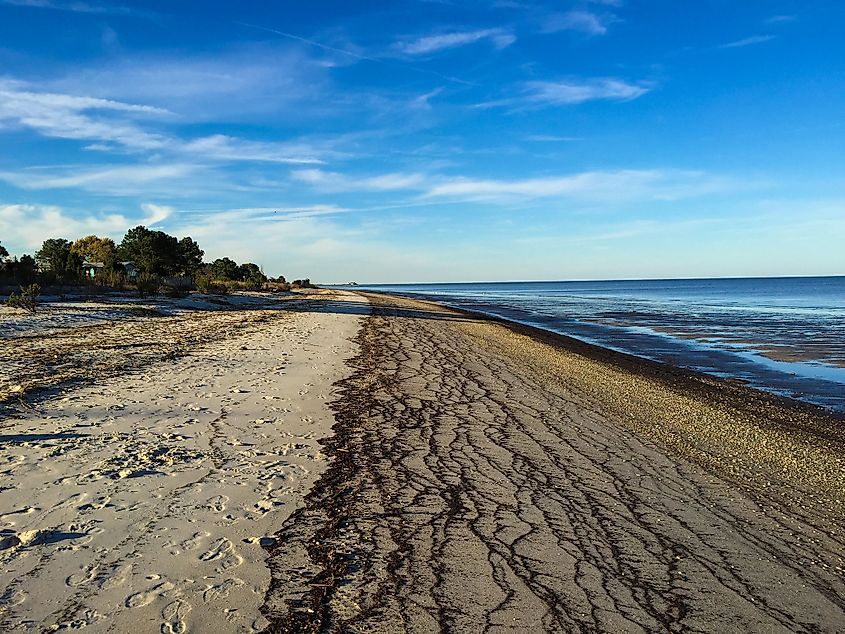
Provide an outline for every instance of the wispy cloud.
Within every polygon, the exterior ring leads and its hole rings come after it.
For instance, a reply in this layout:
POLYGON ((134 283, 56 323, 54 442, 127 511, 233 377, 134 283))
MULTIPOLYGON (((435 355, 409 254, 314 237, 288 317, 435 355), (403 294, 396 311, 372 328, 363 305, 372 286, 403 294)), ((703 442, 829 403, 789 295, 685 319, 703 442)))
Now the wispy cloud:
MULTIPOLYGON (((65 167, 54 169, 30 169, 13 172, 9 171, 0 172, 0 179, 22 189, 38 190, 53 189, 80 189, 96 193, 119 195, 137 195, 155 191, 177 196, 187 177, 193 176, 204 170, 203 166, 183 163, 184 164, 166 164, 115 166, 109 166, 85 169, 65 167)), ((185 195, 195 192, 184 190, 185 195)))
POLYGON ((148 105, 140 105, 102 98, 44 91, 23 82, 0 79, 0 126, 29 128, 46 137, 70 139, 91 142, 83 147, 87 150, 110 153, 143 152, 169 153, 200 158, 204 160, 269 162, 295 164, 320 164, 325 156, 341 156, 329 141, 324 140, 318 144, 298 141, 282 142, 254 141, 221 134, 215 134, 193 139, 185 139, 158 131, 146 129, 145 124, 169 124, 179 117, 165 109, 148 105))
POLYGON ((530 135, 526 137, 526 141, 546 143, 571 142, 583 140, 583 137, 547 135, 541 134, 539 135, 530 135))
POLYGON ((596 78, 592 79, 578 79, 562 81, 529 81, 522 84, 522 96, 483 102, 474 106, 480 108, 509 107, 529 107, 561 106, 579 104, 591 101, 629 101, 640 97, 652 90, 652 85, 646 82, 632 83, 616 78, 596 78))
POLYGON ((336 215, 350 212, 352 209, 331 204, 314 204, 295 207, 288 207, 283 205, 272 207, 259 207, 224 209, 203 209, 184 211, 180 212, 181 222, 197 222, 193 220, 186 220, 186 218, 194 217, 202 219, 214 219, 215 223, 225 222, 234 223, 269 223, 290 222, 306 218, 310 218, 336 215))
POLYGON ((459 178, 435 184, 424 196, 428 198, 444 198, 463 201, 512 203, 521 200, 555 197, 594 203, 611 203, 674 200, 707 194, 723 190, 732 184, 727 181, 700 171, 658 170, 620 170, 616 171, 589 171, 571 175, 515 180, 500 180, 459 178))
POLYGON ((753 36, 720 45, 718 48, 723 49, 727 49, 743 47, 767 42, 775 39, 775 35, 760 35, 756 36, 753 36))
POLYGON ((319 107, 321 98, 332 95, 330 70, 296 47, 274 43, 231 46, 212 55, 195 52, 178 55, 162 53, 145 53, 117 56, 103 63, 74 67, 62 77, 43 82, 44 90, 69 94, 81 94, 133 103, 151 104, 170 111, 191 122, 212 121, 225 117, 230 121, 242 121, 271 114, 325 115, 326 107, 319 107), (307 102, 313 107, 308 110, 296 108, 307 102))
POLYGON ((701 171, 663 169, 639 170, 589 171, 566 175, 513 180, 485 179, 416 173, 391 173, 358 177, 315 169, 293 171, 292 177, 319 190, 329 192, 354 191, 384 192, 391 191, 419 192, 413 199, 417 204, 435 199, 448 201, 513 203, 545 198, 558 198, 596 203, 619 203, 681 199, 717 192, 736 187, 736 183, 728 179, 701 171))
POLYGON ((0 0, 0 4, 33 8, 63 11, 78 13, 103 14, 110 15, 149 15, 149 13, 115 3, 111 3, 105 4, 75 1, 71 2, 62 2, 54 0, 0 0))
POLYGON ((644 95, 650 91, 651 87, 645 84, 633 84, 620 79, 612 78, 602 78, 582 82, 576 81, 555 82, 551 81, 532 81, 525 84, 527 95, 526 99, 532 102, 553 105, 562 105, 575 104, 598 100, 621 101, 633 100, 644 95))
POLYGON ((764 23, 768 25, 780 24, 794 21, 797 17, 793 15, 773 15, 764 20, 764 23))
POLYGON ((323 191, 389 191, 415 189, 424 186, 426 179, 424 175, 416 173, 391 173, 360 178, 334 172, 329 172, 318 169, 295 170, 291 175, 295 180, 305 183, 323 191))
POLYGON ((544 19, 541 28, 541 33, 554 33, 567 30, 583 32, 589 35, 603 35, 607 33, 609 23, 615 21, 615 17, 608 15, 601 15, 582 9, 577 9, 562 13, 555 13, 548 16, 544 19))
POLYGON ((127 148, 144 149, 159 149, 166 143, 162 136, 144 131, 129 118, 168 115, 167 110, 147 105, 139 105, 107 99, 50 92, 33 91, 20 82, 0 79, 0 123, 32 128, 45 136, 70 139, 103 141, 118 144, 127 148), (110 113, 110 118, 105 117, 102 113, 110 113))
POLYGON ((500 28, 444 33, 425 36, 411 41, 398 42, 395 46, 398 50, 407 55, 425 55, 448 49, 457 48, 485 40, 489 41, 497 48, 504 48, 516 41, 516 36, 510 31, 500 28))
POLYGON ((322 151, 306 144, 258 142, 250 141, 220 134, 200 138, 186 143, 180 149, 187 153, 208 158, 222 160, 270 162, 292 164, 318 164, 324 162, 316 155, 322 151))

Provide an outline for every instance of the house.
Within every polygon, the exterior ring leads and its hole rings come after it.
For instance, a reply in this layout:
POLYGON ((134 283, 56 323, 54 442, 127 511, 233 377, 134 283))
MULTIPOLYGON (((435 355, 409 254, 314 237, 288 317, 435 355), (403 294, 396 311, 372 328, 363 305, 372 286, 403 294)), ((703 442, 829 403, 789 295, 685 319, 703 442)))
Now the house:
POLYGON ((135 281, 139 276, 139 272, 135 265, 131 262, 122 262, 120 263, 123 268, 125 274, 127 279, 131 281, 135 281))
POLYGON ((89 279, 93 279, 100 275, 105 267, 105 264, 101 262, 87 262, 83 262, 82 269, 81 269, 83 277, 89 279))

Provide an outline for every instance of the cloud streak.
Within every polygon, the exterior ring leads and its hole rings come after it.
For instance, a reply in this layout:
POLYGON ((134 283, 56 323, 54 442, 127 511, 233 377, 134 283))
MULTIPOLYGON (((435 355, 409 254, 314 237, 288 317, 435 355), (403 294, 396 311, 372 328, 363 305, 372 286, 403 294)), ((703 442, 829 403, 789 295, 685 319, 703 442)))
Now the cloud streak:
POLYGON ((118 144, 126 148, 150 150, 162 148, 166 142, 162 136, 145 131, 126 117, 145 117, 169 115, 167 110, 147 105, 132 104, 108 99, 30 90, 19 82, 0 80, 0 124, 32 128, 44 136, 67 139, 104 141, 118 144), (103 113, 117 114, 120 118, 110 119, 104 117, 103 113))
POLYGON ((594 36, 606 34, 608 29, 607 24, 614 19, 608 16, 600 16, 592 12, 584 10, 572 10, 564 13, 556 13, 549 16, 544 20, 541 28, 541 32, 546 34, 555 33, 562 31, 576 31, 594 36))
POLYGON ((0 125, 9 128, 30 128, 45 137, 66 139, 91 142, 83 148, 90 151, 118 153, 135 152, 167 153, 216 161, 246 161, 294 164, 320 164, 325 156, 340 156, 329 143, 252 141, 228 135, 214 134, 193 139, 182 139, 166 133, 145 129, 141 123, 166 124, 178 118, 169 110, 155 106, 134 104, 105 98, 42 91, 22 82, 0 79, 0 125))
POLYGON ((560 81, 533 81, 523 82, 520 86, 522 94, 520 96, 479 103, 475 108, 495 108, 502 107, 531 108, 575 105, 593 101, 614 101, 621 102, 634 100, 650 92, 653 88, 652 84, 644 82, 632 83, 621 79, 609 77, 609 78, 576 79, 560 81))
POLYGON ((768 42, 776 38, 774 35, 760 35, 756 36, 753 36, 727 43, 718 46, 719 49, 728 49, 744 47, 768 42))
POLYGON ((498 28, 444 33, 421 37, 415 40, 397 43, 395 47, 404 54, 414 56, 427 55, 449 49, 453 49, 486 40, 491 42, 498 49, 506 48, 516 41, 516 36, 508 30, 498 28))
POLYGON ((76 2, 58 2, 54 0, 0 0, 0 4, 32 8, 53 10, 77 13, 99 14, 108 15, 149 15, 146 13, 126 6, 115 4, 104 4, 74 1, 76 2))
POLYGON ((418 189, 424 186, 426 179, 422 174, 414 173, 389 173, 381 175, 360 178, 347 176, 343 174, 314 169, 300 170, 292 172, 292 177, 296 180, 314 187, 322 191, 362 191, 381 192, 414 189, 418 189))
POLYGON ((195 176, 205 168, 199 165, 182 163, 180 164, 167 164, 111 166, 84 169, 76 168, 65 168, 50 170, 28 170, 0 172, 0 179, 19 188, 31 190, 72 189, 80 189, 94 193, 120 195, 143 194, 153 190, 171 195, 179 195, 179 191, 183 190, 185 195, 193 192, 184 189, 187 177, 195 176))
POLYGON ((733 185, 727 181, 699 171, 659 170, 619 170, 615 171, 589 171, 571 175, 515 180, 501 180, 460 178, 444 181, 434 185, 425 193, 423 197, 476 202, 493 202, 510 203, 532 199, 555 198, 594 203, 621 203, 651 201, 668 201, 699 196, 722 191, 733 185))

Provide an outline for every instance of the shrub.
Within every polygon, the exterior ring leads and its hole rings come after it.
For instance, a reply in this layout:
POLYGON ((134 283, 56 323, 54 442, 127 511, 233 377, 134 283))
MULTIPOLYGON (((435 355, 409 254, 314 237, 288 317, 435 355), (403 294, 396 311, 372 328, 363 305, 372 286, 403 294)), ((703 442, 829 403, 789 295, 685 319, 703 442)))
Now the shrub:
POLYGON ((184 286, 172 285, 165 285, 162 289, 165 296, 172 298, 183 298, 188 296, 190 292, 189 288, 184 286))
POLYGON ((19 295, 12 293, 6 302, 7 306, 14 308, 25 310, 35 315, 37 308, 37 299, 40 294, 40 286, 37 284, 33 284, 21 288, 21 294, 19 295))
POLYGON ((127 280, 125 274, 119 271, 105 270, 98 276, 97 281, 103 286, 111 288, 115 290, 121 290, 125 289, 127 280))
POLYGON ((194 282, 197 290, 201 293, 206 294, 215 294, 224 295, 228 293, 228 289, 225 283, 221 283, 214 279, 211 275, 200 273, 194 276, 194 282))
POLYGON ((159 290, 160 284, 160 280, 157 276, 146 273, 141 273, 138 277, 135 283, 137 292, 142 299, 148 295, 154 294, 159 290))

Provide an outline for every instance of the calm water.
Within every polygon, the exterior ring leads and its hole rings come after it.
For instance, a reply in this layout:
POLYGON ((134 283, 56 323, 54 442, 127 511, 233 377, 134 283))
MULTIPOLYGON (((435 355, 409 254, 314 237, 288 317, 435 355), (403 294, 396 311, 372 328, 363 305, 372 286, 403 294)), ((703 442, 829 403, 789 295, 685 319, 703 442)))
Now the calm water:
POLYGON ((717 375, 746 380, 750 385, 845 412, 845 277, 818 277, 814 278, 777 278, 674 280, 383 285, 361 287, 372 290, 426 297, 457 307, 486 313, 564 334, 621 351, 717 375))

